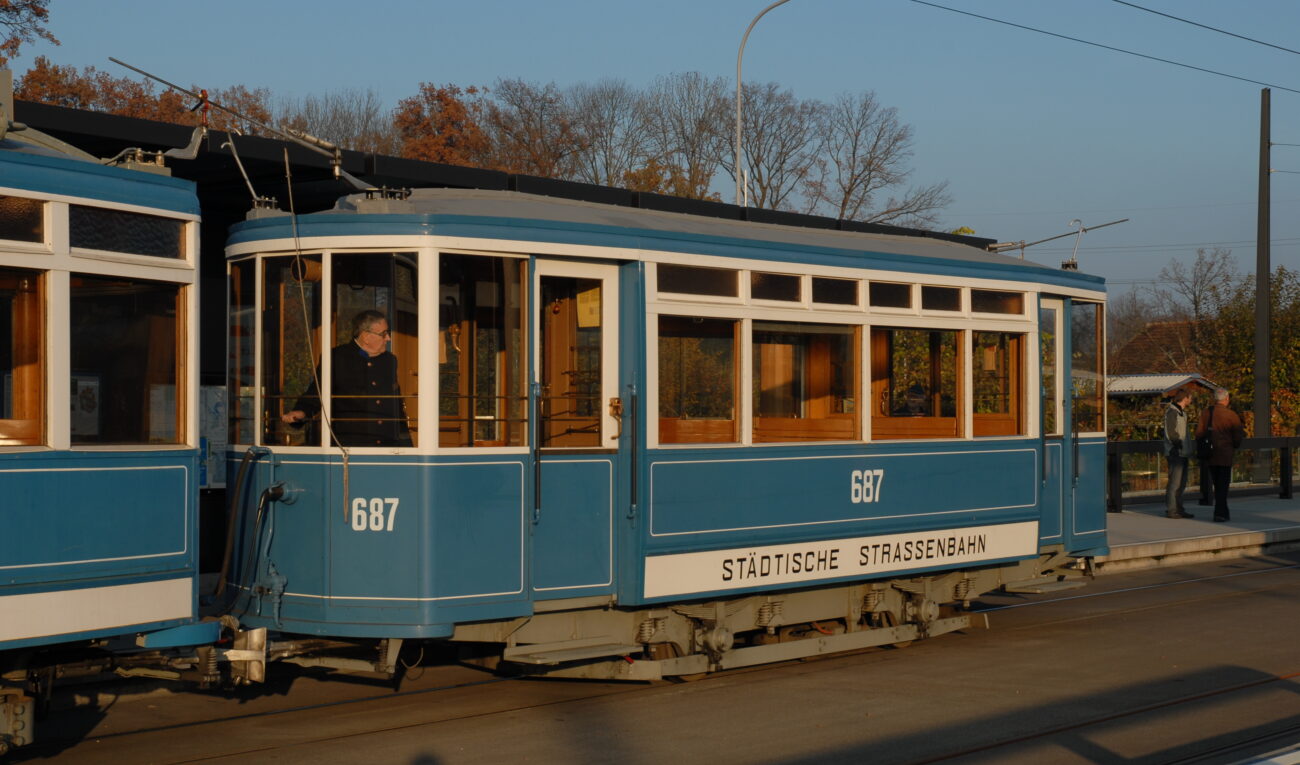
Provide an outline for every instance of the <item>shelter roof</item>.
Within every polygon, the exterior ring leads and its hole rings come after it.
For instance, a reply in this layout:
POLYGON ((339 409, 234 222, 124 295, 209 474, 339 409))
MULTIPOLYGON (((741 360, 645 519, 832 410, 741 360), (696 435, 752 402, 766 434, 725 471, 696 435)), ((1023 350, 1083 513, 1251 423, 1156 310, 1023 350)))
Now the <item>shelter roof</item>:
POLYGON ((1129 396, 1164 395, 1178 389, 1191 385, 1197 385, 1211 391, 1216 390, 1217 386, 1199 374, 1173 373, 1175 374, 1153 374, 1109 375, 1107 379, 1107 392, 1109 396, 1129 396))

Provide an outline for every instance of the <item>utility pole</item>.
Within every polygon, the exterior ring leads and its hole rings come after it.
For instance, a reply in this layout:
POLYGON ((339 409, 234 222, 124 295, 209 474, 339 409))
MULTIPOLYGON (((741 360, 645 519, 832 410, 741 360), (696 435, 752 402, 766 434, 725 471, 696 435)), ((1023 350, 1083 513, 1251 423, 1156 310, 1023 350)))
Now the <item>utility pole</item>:
POLYGON ((1270 123, 1270 89, 1266 88, 1261 90, 1260 145, 1258 204, 1255 329, 1254 345, 1255 353, 1254 376, 1254 437, 1271 437, 1270 339, 1271 288, 1270 241, 1270 152, 1271 146, 1270 123))

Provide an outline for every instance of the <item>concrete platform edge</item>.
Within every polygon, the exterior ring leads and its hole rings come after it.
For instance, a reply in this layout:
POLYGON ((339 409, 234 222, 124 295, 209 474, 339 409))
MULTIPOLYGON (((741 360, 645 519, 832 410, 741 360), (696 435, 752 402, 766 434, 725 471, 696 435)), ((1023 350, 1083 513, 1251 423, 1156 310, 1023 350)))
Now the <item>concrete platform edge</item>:
POLYGON ((1279 553, 1300 549, 1300 527, 1284 527, 1275 529, 1230 533, 1112 546, 1111 554, 1094 558, 1094 570, 1099 575, 1159 567, 1185 565, 1241 557, 1279 553))

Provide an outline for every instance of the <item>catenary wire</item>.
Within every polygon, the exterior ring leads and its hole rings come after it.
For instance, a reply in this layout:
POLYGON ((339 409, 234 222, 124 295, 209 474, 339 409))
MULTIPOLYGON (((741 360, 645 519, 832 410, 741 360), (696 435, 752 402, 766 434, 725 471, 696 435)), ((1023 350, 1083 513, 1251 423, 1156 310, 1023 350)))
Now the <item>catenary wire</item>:
POLYGON ((1141 6, 1126 0, 1113 0, 1113 2, 1156 15, 1181 22, 1204 29, 1287 52, 1300 55, 1299 51, 1224 30, 1220 28, 1200 23, 1159 11, 1141 6))
POLYGON ((1012 22, 941 5, 923 0, 911 0, 911 2, 1016 28, 1112 51, 1193 70, 1296 94, 1300 94, 1300 90, 1290 88, 1176 61, 1090 41, 1012 22))

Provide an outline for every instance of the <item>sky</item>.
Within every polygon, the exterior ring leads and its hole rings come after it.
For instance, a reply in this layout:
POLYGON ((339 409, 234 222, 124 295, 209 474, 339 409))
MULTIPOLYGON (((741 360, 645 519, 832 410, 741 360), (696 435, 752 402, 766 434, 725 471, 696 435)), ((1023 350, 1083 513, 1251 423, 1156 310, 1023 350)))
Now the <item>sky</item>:
MULTIPOLYGON (((842 93, 872 91, 914 129, 913 183, 948 182, 953 201, 941 214, 944 228, 968 227, 998 241, 1034 241, 1073 230, 1073 219, 1089 227, 1128 217, 1131 221, 1089 232, 1078 244, 1080 270, 1107 278, 1113 294, 1154 284, 1170 261, 1192 262, 1197 248, 1231 248, 1241 275, 1255 271, 1261 85, 1151 61, 904 0, 789 0, 760 19, 744 48, 744 81, 777 83, 802 98, 831 99, 842 93)), ((389 105, 417 92, 420 82, 483 86, 508 77, 562 87, 614 77, 642 89, 664 74, 695 71, 734 83, 737 51, 746 26, 771 0, 457 0, 294 1, 50 0, 49 29, 63 44, 31 43, 10 64, 18 76, 41 54, 62 65, 94 66, 121 77, 132 74, 107 60, 110 55, 173 82, 215 89, 237 84, 270 89, 277 97, 299 97, 349 89, 372 90, 389 105)), ((1300 144, 1300 92, 1300 56, 1145 12, 1114 0, 934 0, 940 5, 1272 85, 1272 142, 1300 144)), ((1300 4, 1292 0, 1133 0, 1133 4, 1299 51, 1300 4)), ((1300 270, 1300 146, 1271 149, 1272 264, 1300 270)), ((1026 258, 1055 266, 1072 254, 1073 237, 1027 249, 1026 258)))

